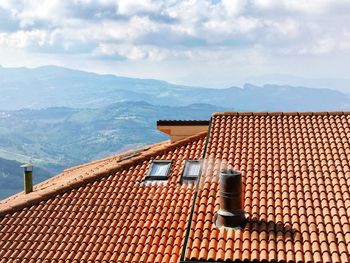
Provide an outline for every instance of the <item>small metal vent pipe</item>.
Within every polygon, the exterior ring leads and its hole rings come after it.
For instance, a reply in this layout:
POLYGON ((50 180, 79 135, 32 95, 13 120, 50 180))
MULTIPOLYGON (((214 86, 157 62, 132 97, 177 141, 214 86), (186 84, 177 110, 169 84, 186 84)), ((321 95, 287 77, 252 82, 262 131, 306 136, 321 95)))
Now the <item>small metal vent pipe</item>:
POLYGON ((27 194, 33 191, 33 165, 31 164, 24 164, 21 166, 24 170, 24 190, 25 194, 27 194))
POLYGON ((246 221, 246 215, 243 209, 242 186, 242 177, 240 172, 233 170, 222 170, 220 174, 219 183, 220 208, 217 213, 216 222, 215 222, 218 227, 236 227, 243 226, 246 221))

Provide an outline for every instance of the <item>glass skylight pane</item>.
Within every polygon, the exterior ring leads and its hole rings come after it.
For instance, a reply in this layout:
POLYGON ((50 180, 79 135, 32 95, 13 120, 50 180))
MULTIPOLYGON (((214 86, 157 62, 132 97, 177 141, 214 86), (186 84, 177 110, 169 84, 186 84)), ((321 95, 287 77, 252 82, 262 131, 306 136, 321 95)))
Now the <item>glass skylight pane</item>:
POLYGON ((200 171, 200 164, 198 163, 191 162, 190 164, 189 162, 188 169, 188 175, 191 176, 198 176, 200 171))
POLYGON ((167 176, 167 174, 170 163, 153 163, 152 168, 150 175, 151 176, 167 176))
POLYGON ((195 178, 199 176, 200 172, 200 168, 201 166, 199 161, 187 161, 185 170, 184 175, 185 179, 187 177, 195 178))

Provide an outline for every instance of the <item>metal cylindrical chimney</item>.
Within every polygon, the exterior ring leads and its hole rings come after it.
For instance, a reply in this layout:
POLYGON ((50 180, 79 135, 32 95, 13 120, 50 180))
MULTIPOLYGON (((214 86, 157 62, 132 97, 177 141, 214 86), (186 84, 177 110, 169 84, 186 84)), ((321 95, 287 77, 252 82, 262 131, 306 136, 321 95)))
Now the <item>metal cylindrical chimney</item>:
POLYGON ((243 209, 242 186, 242 180, 241 173, 237 171, 233 170, 222 170, 220 174, 219 185, 220 207, 219 211, 217 212, 216 225, 219 227, 236 227, 243 226, 246 221, 246 217, 245 213, 243 209))
POLYGON ((32 176, 33 170, 33 165, 29 164, 25 164, 21 166, 24 170, 24 192, 27 194, 33 191, 33 180, 32 176))

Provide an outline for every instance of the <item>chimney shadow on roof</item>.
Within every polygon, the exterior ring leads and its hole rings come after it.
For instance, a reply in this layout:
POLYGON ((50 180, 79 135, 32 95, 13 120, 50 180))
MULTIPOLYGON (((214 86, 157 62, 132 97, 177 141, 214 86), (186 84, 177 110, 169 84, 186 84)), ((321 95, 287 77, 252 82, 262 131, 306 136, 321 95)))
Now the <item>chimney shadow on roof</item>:
POLYGON ((300 231, 294 228, 289 224, 285 224, 281 222, 268 221, 255 218, 247 218, 246 224, 243 230, 256 231, 259 233, 266 232, 267 235, 269 235, 269 239, 272 237, 276 238, 278 237, 289 238, 293 240, 301 240, 302 236, 300 231))

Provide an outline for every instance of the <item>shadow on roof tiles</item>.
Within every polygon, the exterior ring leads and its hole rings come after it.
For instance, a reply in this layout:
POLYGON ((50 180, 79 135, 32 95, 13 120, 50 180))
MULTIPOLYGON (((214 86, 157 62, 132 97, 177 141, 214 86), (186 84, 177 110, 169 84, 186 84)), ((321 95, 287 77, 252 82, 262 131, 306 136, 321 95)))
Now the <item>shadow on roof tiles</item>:
POLYGON ((301 232, 294 228, 289 224, 285 224, 281 222, 277 222, 277 223, 272 221, 260 220, 256 218, 248 218, 247 221, 246 225, 244 229, 246 230, 253 231, 257 231, 258 233, 265 232, 270 235, 272 234, 275 237, 291 238, 293 240, 297 238, 298 239, 302 238, 301 232))

